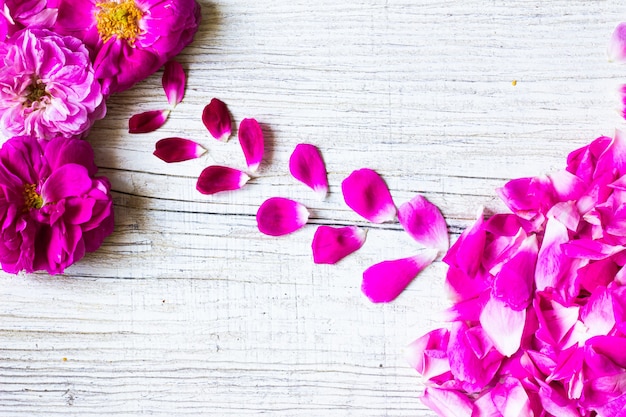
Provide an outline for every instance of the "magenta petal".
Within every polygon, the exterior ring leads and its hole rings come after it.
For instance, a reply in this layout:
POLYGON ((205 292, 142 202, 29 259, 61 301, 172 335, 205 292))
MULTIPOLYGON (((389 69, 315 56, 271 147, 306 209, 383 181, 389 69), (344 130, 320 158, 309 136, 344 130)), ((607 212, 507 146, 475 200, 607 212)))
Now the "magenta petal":
POLYGON ((469 398, 460 392, 446 389, 441 389, 427 386, 421 399, 424 404, 437 413, 439 417, 467 417, 472 416, 472 404, 469 398))
POLYGON ((187 139, 175 137, 165 138, 158 141, 155 146, 155 150, 153 154, 162 160, 169 163, 175 162, 179 162, 197 158, 205 153, 206 149, 194 141, 187 139))
POLYGON ((366 235, 366 231, 361 229, 356 226, 350 226, 337 228, 326 226, 320 226, 316 231, 312 243, 313 256, 315 264, 334 264, 350 254, 361 248, 365 241, 366 235))
POLYGON ((232 121, 230 113, 225 103, 214 97, 209 104, 205 106, 202 116, 202 120, 205 126, 213 137, 221 141, 226 141, 231 134, 232 128, 232 121))
POLYGON ((262 129, 258 122, 252 118, 246 118, 241 121, 239 128, 238 136, 249 170, 255 172, 258 168, 264 155, 264 141, 262 129))
POLYGON ((237 190, 244 186, 250 178, 247 174, 238 170, 229 167, 221 166, 209 166, 203 170, 198 179, 196 186, 196 188, 200 193, 209 195, 224 191, 237 190))
POLYGON ((78 197, 88 192, 92 186, 92 180, 89 176, 87 169, 84 166, 76 164, 67 164, 60 167, 49 176, 44 183, 41 190, 41 194, 45 204, 58 202, 63 199, 74 196, 78 197))
POLYGON ((449 246, 449 241, 447 228, 445 220, 439 209, 433 204, 420 195, 416 195, 412 200, 401 205, 398 210, 398 219, 404 229, 419 243, 425 246, 439 250, 440 253, 445 253, 449 246))
POLYGON ((129 133, 135 134, 138 133, 148 133, 154 131, 163 125, 169 116, 170 110, 154 110, 133 115, 129 120, 129 133))
POLYGON ((186 77, 182 65, 176 61, 168 61, 165 65, 162 80, 162 84, 169 104, 174 107, 181 102, 184 96, 186 81, 186 77))
POLYGON ((626 22, 622 22, 617 26, 613 32, 609 41, 608 50, 608 57, 610 61, 621 62, 626 62, 626 22))
POLYGON ((328 184, 326 168, 320 152, 315 146, 308 144, 298 144, 291 155, 289 162, 289 168, 293 177, 302 182, 319 194, 323 200, 328 192, 328 184))
POLYGON ((272 197, 262 203, 258 210, 256 217, 259 231, 267 235, 274 236, 279 236, 291 233, 299 229, 305 225, 308 220, 309 213, 306 207, 300 203, 289 199, 278 197, 272 197))
POLYGON ((432 331, 413 341, 406 349, 407 358, 411 366, 415 369, 426 379, 431 379, 444 374, 450 371, 450 365, 447 354, 449 338, 449 330, 442 328, 432 331))
POLYGON ((493 295, 504 302, 510 307, 515 310, 524 310, 530 303, 532 298, 535 275, 535 268, 538 252, 537 238, 536 235, 531 235, 525 239, 517 251, 502 267, 495 277, 493 285, 493 295))
POLYGON ((437 255, 437 250, 424 250, 415 256, 394 260, 384 261, 370 267, 363 273, 362 292, 374 303, 390 302, 396 298, 420 272, 434 261, 437 255))
POLYGON ((512 309, 503 302, 493 297, 491 297, 485 305, 480 315, 480 321, 481 325, 494 344, 497 350, 503 355, 511 357, 519 348, 526 320, 526 310, 517 311, 512 309))
POLYGON ((394 220, 397 211, 388 188, 383 179, 374 171, 368 168, 364 168, 353 172, 342 182, 342 191, 344 199, 347 205, 364 218, 374 223, 381 223, 394 220))

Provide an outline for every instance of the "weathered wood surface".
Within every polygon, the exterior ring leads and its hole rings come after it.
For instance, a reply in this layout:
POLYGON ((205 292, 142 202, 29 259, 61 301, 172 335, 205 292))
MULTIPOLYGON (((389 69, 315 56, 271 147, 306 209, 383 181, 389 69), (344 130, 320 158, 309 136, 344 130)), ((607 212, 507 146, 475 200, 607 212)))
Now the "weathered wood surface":
POLYGON ((440 323, 440 311, 447 305, 442 284, 446 266, 438 262, 425 271, 393 304, 372 306, 359 291, 362 270, 373 263, 414 253, 418 248, 396 223, 370 227, 344 205, 339 184, 354 168, 374 167, 386 180, 398 205, 420 192, 442 208, 454 239, 483 204, 490 211, 504 211, 493 190, 510 178, 551 172, 564 166, 567 153, 602 134, 611 135, 620 122, 617 87, 626 80, 626 67, 606 62, 606 42, 614 26, 626 17, 626 4, 621 1, 559 1, 293 0, 287 1, 203 0, 202 26, 194 43, 179 57, 189 75, 186 95, 165 126, 153 134, 130 135, 125 132, 130 114, 166 106, 158 73, 134 89, 110 99, 108 115, 90 135, 101 171, 113 181, 117 229, 100 250, 56 278, 44 275, 0 276, 0 416, 235 416, 263 414, 277 416, 434 416, 419 402, 420 380, 402 354, 405 344, 440 323), (215 162, 244 169, 244 159, 235 137, 225 144, 211 139, 201 123, 201 110, 213 96, 227 102, 236 121, 253 116, 263 124, 267 139, 267 154, 258 176, 241 191, 209 197, 195 192, 195 180, 204 167, 215 162), (310 241, 317 224, 359 224, 370 228, 366 245, 358 252, 335 266, 316 266, 311 260, 310 241), (311 224, 291 236, 271 239, 257 232, 254 215, 261 201, 274 195, 299 199, 312 210, 311 224), (289 175, 287 161, 294 146, 302 141, 316 144, 324 154, 332 188, 324 202, 289 175), (167 165, 151 155, 155 141, 168 135, 197 139, 210 150, 202 160, 167 165))

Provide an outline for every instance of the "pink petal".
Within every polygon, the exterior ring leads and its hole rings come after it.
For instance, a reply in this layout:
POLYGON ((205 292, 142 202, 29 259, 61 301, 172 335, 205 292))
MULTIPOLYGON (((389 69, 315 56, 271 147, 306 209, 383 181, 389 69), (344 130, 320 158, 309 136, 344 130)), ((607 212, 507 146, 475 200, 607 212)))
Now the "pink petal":
POLYGON ((486 232, 483 226, 484 220, 484 209, 481 207, 477 215, 477 219, 472 225, 463 231, 457 240, 443 258, 443 262, 451 266, 457 266, 469 278, 473 279, 479 270, 485 245, 486 237, 486 232))
POLYGON ((92 186, 92 180, 89 175, 87 169, 81 165, 71 163, 62 166, 55 170, 45 181, 41 189, 41 194, 44 204, 52 203, 56 203, 63 199, 74 196, 78 197, 88 192, 92 186))
POLYGON ((531 410, 529 397, 522 384, 517 378, 511 377, 506 377, 503 381, 495 386, 491 392, 493 402, 497 409, 503 417, 509 417, 532 416, 533 414, 531 410))
POLYGON ((408 346, 406 351, 408 360, 411 366, 415 369, 426 379, 431 379, 444 374, 450 371, 450 366, 447 355, 449 336, 449 330, 441 328, 432 331, 415 340, 408 346))
POLYGON ((539 323, 539 328, 536 332, 536 338, 555 347, 559 346, 565 337, 571 330, 578 320, 580 306, 573 306, 567 307, 555 300, 548 294, 539 291, 534 301, 534 307, 539 323))
POLYGON ((619 23, 614 30, 609 41, 608 50, 608 55, 609 61, 622 62, 626 62, 626 22, 619 23))
POLYGON ((608 290, 603 287, 598 287, 598 289, 592 293, 587 302, 582 309, 580 314, 580 318, 588 330, 587 335, 589 337, 608 334, 612 330, 616 323, 615 317, 613 300, 608 290))
POLYGON ((322 200, 328 192, 328 182, 325 164, 319 151, 315 146, 308 144, 298 144, 291 155, 289 162, 289 168, 293 177, 302 182, 320 195, 322 200))
POLYGON ((225 103, 214 97, 209 104, 205 106, 202 116, 202 120, 205 126, 213 137, 221 141, 226 141, 231 134, 232 128, 232 121, 230 113, 225 103))
POLYGON ((531 235, 523 241, 517 252, 504 264, 494 279, 493 290, 494 297, 501 300, 514 310, 523 310, 531 303, 535 274, 535 267, 538 251, 536 235, 531 235))
POLYGON ((242 120, 239 127, 238 137, 245 157, 248 168, 250 171, 255 172, 258 168, 262 160, 264 152, 264 139, 261 127, 255 119, 248 118, 242 120))
POLYGON ((502 355, 510 357, 519 349, 526 320, 526 310, 517 311, 512 309, 505 303, 492 296, 485 305, 480 315, 480 322, 482 327, 493 342, 495 347, 502 355))
POLYGON ((305 225, 308 220, 309 213, 305 206, 295 201, 279 197, 272 197, 262 203, 258 210, 256 217, 259 231, 267 235, 274 236, 279 236, 291 233, 299 229, 305 225))
POLYGON ((364 168, 353 172, 342 182, 342 191, 344 199, 347 205, 364 218, 374 223, 382 223, 386 221, 394 221, 396 213, 396 208, 394 204, 388 188, 383 179, 374 171, 368 168, 364 168))
POLYGON ((314 263, 319 264, 334 264, 350 254, 361 248, 365 241, 366 235, 366 231, 361 229, 356 226, 350 226, 337 228, 326 226, 320 226, 316 231, 312 243, 312 247, 314 263))
POLYGON ((549 287, 556 288, 563 276, 568 270, 571 263, 571 259, 563 254, 562 245, 569 241, 568 229, 560 222, 552 218, 548 218, 546 225, 543 241, 539 252, 535 272, 535 282, 537 290, 543 290, 549 287))
POLYGON ((202 171, 197 181, 196 188, 200 193, 209 195, 224 191, 237 190, 244 186, 250 178, 247 174, 236 169, 223 166, 209 166, 202 171))
POLYGON ((181 64, 176 61, 168 61, 164 67, 164 72, 162 78, 162 84, 169 104, 174 107, 181 102, 184 96, 186 81, 185 73, 181 64))
POLYGON ((175 137, 165 138, 158 141, 155 146, 155 150, 153 154, 163 161, 170 163, 175 162, 179 162, 197 158, 205 153, 206 149, 194 141, 187 139, 175 137))
POLYGON ((437 250, 423 250, 416 256, 394 260, 384 261, 369 267, 363 274, 362 291, 373 303, 389 302, 395 299, 421 271, 433 262, 437 255, 437 250))
POLYGON ((421 399, 424 404, 437 413, 439 417, 467 417, 472 415, 472 404, 469 398, 465 395, 457 391, 442 389, 427 386, 421 399))
POLYGON ((156 130, 164 124, 169 116, 170 110, 154 110, 133 115, 129 120, 129 133, 135 134, 138 133, 148 133, 156 130))
POLYGON ((398 219, 405 231, 419 243, 427 247, 437 249, 440 253, 444 253, 448 250, 449 244, 449 240, 447 228, 445 220, 439 209, 433 204, 420 195, 416 195, 412 200, 401 205, 398 210, 398 219))
POLYGON ((591 260, 600 260, 605 259, 625 249, 623 246, 616 246, 600 242, 602 241, 585 238, 571 240, 568 242, 563 244, 562 249, 564 254, 572 258, 581 258, 591 260))

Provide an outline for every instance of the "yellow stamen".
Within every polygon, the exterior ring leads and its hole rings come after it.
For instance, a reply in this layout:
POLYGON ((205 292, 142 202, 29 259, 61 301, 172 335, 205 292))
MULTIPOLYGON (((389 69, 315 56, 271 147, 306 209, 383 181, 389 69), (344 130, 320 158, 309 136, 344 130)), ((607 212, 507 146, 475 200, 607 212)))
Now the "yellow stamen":
POLYGON ((24 184, 24 190, 23 194, 25 203, 25 209, 30 210, 34 208, 37 209, 41 208, 43 205, 43 199, 41 195, 37 193, 36 184, 24 184))
POLYGON ((26 106, 30 106, 34 103, 39 102, 43 97, 50 96, 46 90, 46 85, 42 81, 38 79, 34 79, 28 88, 28 93, 26 96, 26 102, 24 103, 26 106))
POLYGON ((97 28, 101 39, 105 42, 114 36, 125 40, 132 45, 140 32, 139 21, 143 15, 142 11, 138 8, 133 0, 114 0, 105 2, 95 3, 99 10, 96 15, 97 28))

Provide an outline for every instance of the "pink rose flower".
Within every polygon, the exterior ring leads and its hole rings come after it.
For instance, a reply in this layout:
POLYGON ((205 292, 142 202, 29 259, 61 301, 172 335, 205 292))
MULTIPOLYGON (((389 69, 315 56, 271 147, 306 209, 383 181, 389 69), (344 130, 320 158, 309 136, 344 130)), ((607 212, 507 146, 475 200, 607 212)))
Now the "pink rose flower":
POLYGON ((17 33, 0 46, 0 126, 6 136, 28 135, 43 139, 49 139, 59 136, 67 138, 86 135, 95 121, 105 116, 106 109, 100 85, 96 78, 87 50, 79 39, 68 36, 61 36, 45 29, 27 29, 17 33))
POLYGON ((44 270, 51 274, 63 273, 64 269, 81 259, 86 252, 95 251, 113 230, 113 212, 109 181, 104 177, 96 177, 97 168, 94 163, 93 150, 87 141, 76 139, 55 138, 49 141, 38 140, 30 136, 10 138, 0 149, 0 265, 5 272, 13 273, 44 270))
POLYGON ((97 77, 101 80, 106 95, 125 90, 152 74, 176 55, 193 40, 200 18, 200 8, 195 0, 84 0, 78 1, 60 0, 58 17, 55 27, 56 32, 75 36, 83 40, 91 52, 97 77))
POLYGON ((4 39, 16 32, 27 27, 49 28, 53 26, 56 20, 57 16, 56 0, 0 0, 0 39, 4 39))

